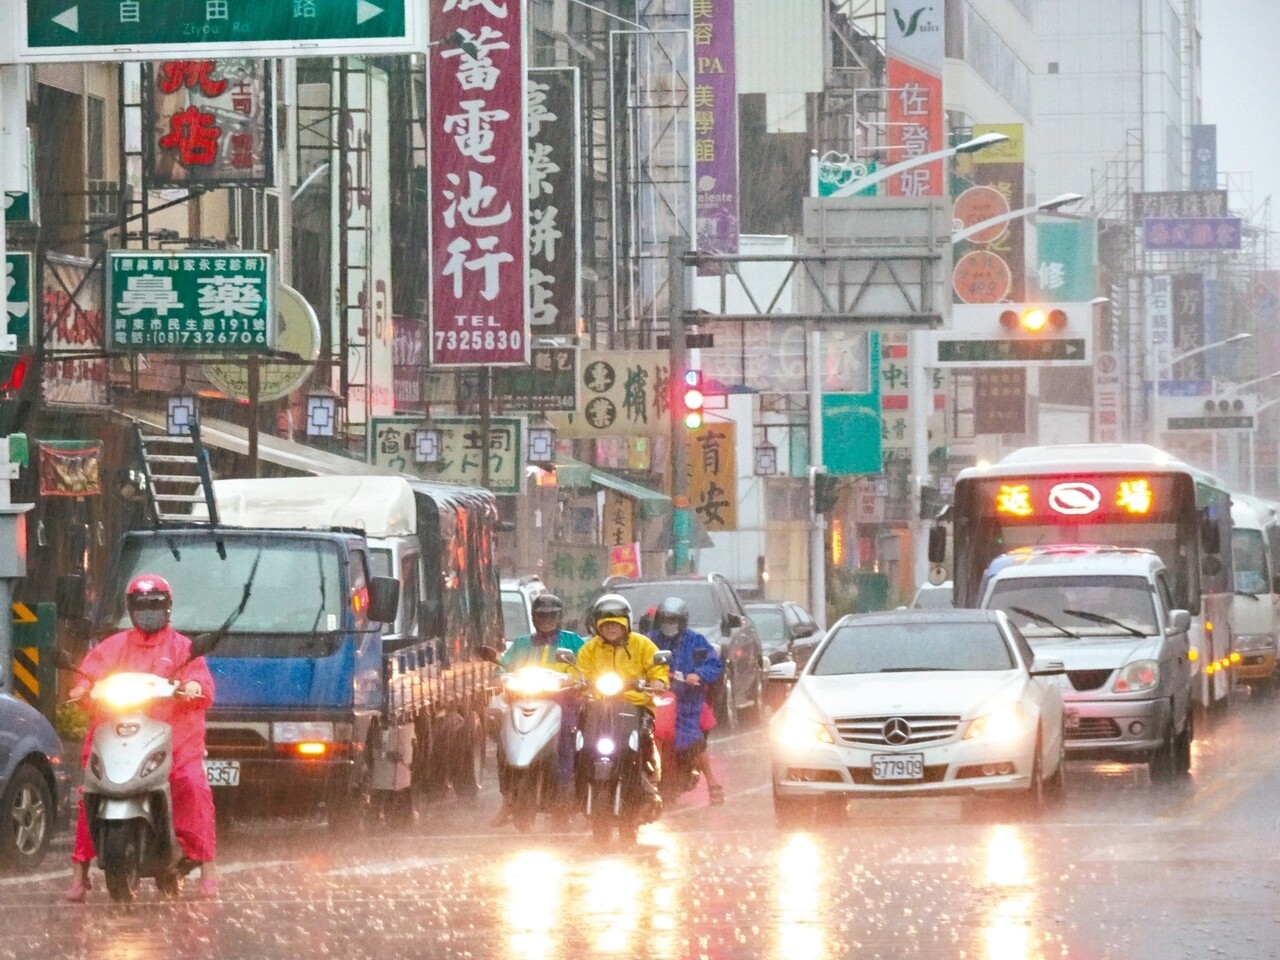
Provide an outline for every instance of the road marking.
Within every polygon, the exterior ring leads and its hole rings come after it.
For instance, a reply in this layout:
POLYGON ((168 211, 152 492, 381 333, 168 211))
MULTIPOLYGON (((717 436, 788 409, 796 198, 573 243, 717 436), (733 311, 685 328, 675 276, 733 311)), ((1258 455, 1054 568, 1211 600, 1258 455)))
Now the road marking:
POLYGON ((365 864, 328 870, 324 872, 325 876, 344 877, 384 876, 427 867, 434 867, 457 862, 458 857, 419 857, 393 861, 384 861, 379 863, 365 864))

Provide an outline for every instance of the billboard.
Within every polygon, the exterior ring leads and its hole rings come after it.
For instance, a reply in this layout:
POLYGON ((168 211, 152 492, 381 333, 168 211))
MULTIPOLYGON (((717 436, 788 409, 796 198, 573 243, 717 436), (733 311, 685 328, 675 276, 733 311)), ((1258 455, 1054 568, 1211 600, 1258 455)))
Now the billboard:
POLYGON ((528 164, 530 325, 540 334, 575 335, 581 311, 580 282, 581 239, 579 205, 579 139, 578 70, 573 68, 540 69, 529 70, 527 111, 528 137, 528 164))
MULTIPOLYGON (((983 124, 973 126, 972 134, 1001 133, 1009 140, 966 157, 957 166, 957 179, 963 177, 970 185, 960 191, 954 202, 953 214, 957 222, 967 227, 1022 208, 1025 204, 1025 143, 1023 126, 1019 124, 983 124)), ((953 290, 958 301, 966 303, 1022 302, 1025 298, 1026 253, 1026 219, 1016 217, 972 236, 957 248, 952 278, 953 290)))
POLYGON ((1216 190, 1217 185, 1217 146, 1216 125, 1208 124, 1193 124, 1191 128, 1191 160, 1190 183, 1192 191, 1216 190))
MULTIPOLYGON (((886 35, 889 163, 894 163, 945 149, 945 122, 942 81, 945 56, 942 4, 926 4, 913 0, 890 0, 886 17, 886 35)), ((888 181, 889 196, 944 196, 947 187, 942 160, 904 170, 888 181)))
MULTIPOLYGON (((736 254, 738 250, 739 222, 738 111, 735 40, 735 0, 702 0, 693 4, 693 27, 695 72, 694 113, 697 250, 717 254, 736 254)), ((704 275, 720 273, 715 264, 699 268, 704 275)))

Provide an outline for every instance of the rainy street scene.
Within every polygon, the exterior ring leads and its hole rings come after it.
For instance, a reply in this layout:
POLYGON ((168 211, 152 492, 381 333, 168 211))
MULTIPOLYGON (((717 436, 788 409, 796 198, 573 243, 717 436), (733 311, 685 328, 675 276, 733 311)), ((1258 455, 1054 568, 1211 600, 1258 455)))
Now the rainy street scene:
POLYGON ((0 37, 0 615, 0 960, 439 958, 443 960, 1280 960, 1280 269, 1273 246, 1280 3, 1275 0, 271 0, 1 0, 0 37))

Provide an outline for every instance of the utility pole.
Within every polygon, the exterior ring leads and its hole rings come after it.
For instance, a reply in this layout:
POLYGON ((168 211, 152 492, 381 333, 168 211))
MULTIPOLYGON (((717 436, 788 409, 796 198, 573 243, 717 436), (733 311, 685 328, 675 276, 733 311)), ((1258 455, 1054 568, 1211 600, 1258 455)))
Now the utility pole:
MULTIPOLYGON (((480 425, 479 429, 481 446, 481 487, 488 489, 491 483, 490 448, 491 414, 491 383, 489 367, 482 365, 479 369, 478 388, 478 397, 480 425)), ((520 455, 517 450, 517 464, 520 455)))
POLYGON ((670 368, 669 378, 672 394, 669 404, 671 423, 671 490, 673 507, 671 532, 672 552, 671 573, 683 573, 689 570, 692 519, 689 498, 689 446, 679 397, 688 363, 688 356, 684 323, 689 298, 686 259, 689 249, 688 240, 681 235, 668 239, 670 368))
POLYGON ((828 625, 826 589, 826 547, 825 542, 826 516, 817 509, 817 475, 825 471, 823 446, 824 442, 822 412, 822 357, 821 334, 815 323, 808 335, 809 472, 811 507, 810 547, 810 589, 811 613, 824 626, 828 625))

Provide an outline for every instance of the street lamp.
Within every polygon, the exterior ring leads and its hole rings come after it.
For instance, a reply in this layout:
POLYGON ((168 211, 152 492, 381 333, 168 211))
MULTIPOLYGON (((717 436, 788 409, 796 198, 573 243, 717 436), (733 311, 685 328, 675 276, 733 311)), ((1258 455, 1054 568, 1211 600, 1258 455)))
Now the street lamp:
POLYGON ((1249 380, 1241 383, 1227 384, 1220 389, 1215 389, 1215 393, 1222 395, 1231 395, 1247 388, 1276 378, 1280 378, 1280 370, 1276 370, 1266 375, 1249 380))
POLYGON ((1084 199, 1083 195, 1075 193, 1064 193, 1048 201, 998 215, 957 230, 952 234, 951 239, 953 244, 966 240, 992 227, 1033 213, 1053 211, 1079 202, 1084 199))
POLYGON ((1153 362, 1152 423, 1153 446, 1161 447, 1162 425, 1162 415, 1160 409, 1161 384, 1164 373, 1170 373, 1177 364, 1197 355, 1252 338, 1252 333, 1242 333, 1189 350, 1170 359, 1162 370, 1153 349, 1150 355, 1153 362))
MULTIPOLYGON (((1005 142, 1009 139, 1005 134, 990 132, 972 138, 960 144, 937 151, 912 157, 873 172, 864 177, 849 182, 839 187, 831 194, 832 199, 853 196, 868 188, 916 166, 950 158, 957 155, 972 153, 1005 142)), ((817 158, 815 154, 811 159, 811 194, 816 195, 816 170, 817 158)))

